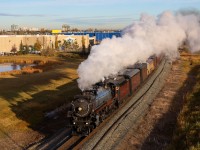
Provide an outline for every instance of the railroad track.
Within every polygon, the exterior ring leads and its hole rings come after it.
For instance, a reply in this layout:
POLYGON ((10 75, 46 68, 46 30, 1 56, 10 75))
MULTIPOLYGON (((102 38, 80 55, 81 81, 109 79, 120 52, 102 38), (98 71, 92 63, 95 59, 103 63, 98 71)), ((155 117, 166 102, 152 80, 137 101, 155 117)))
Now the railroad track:
POLYGON ((73 136, 65 142, 57 148, 55 149, 60 150, 69 150, 73 149, 82 141, 84 141, 82 140, 86 138, 85 137, 73 136))
POLYGON ((56 134, 51 137, 38 142, 39 143, 33 143, 35 144, 31 145, 25 149, 32 150, 53 150, 58 148, 71 138, 72 138, 72 134, 71 136, 72 131, 69 129, 61 129, 61 130, 56 133, 56 134))

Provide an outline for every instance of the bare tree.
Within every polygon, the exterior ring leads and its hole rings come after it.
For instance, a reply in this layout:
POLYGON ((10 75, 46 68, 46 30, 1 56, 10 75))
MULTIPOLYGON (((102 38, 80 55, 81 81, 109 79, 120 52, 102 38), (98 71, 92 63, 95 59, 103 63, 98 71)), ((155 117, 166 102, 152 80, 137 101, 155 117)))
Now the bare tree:
POLYGON ((62 26, 62 30, 65 32, 70 30, 70 26, 66 24, 63 24, 62 26))
POLYGON ((16 53, 17 51, 17 50, 15 43, 12 47, 11 51, 12 53, 16 53))

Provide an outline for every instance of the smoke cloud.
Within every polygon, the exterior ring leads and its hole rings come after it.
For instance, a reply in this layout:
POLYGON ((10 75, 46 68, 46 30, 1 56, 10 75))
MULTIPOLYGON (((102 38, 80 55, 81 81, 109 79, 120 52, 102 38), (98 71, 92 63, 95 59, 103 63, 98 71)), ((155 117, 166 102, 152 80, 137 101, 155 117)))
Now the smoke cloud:
POLYGON ((123 35, 119 38, 114 37, 111 39, 104 39, 99 46, 93 46, 90 54, 87 60, 83 61, 80 65, 78 69, 78 73, 79 77, 78 82, 79 88, 83 90, 98 82, 103 78, 117 73, 124 68, 139 61, 146 61, 150 55, 163 53, 173 59, 180 55, 178 53, 178 48, 186 39, 189 44, 191 51, 194 52, 200 50, 200 18, 198 13, 194 13, 185 11, 181 11, 175 14, 167 11, 156 17, 146 14, 142 14, 140 20, 127 27, 123 31, 123 35))

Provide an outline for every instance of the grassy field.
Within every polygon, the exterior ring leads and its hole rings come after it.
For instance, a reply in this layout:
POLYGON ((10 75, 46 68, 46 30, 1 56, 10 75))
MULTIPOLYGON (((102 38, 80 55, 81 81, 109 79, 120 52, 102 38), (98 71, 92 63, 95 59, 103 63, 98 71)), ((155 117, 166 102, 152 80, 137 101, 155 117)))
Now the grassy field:
POLYGON ((72 100, 74 95, 79 92, 76 81, 77 75, 76 70, 82 59, 68 58, 66 57, 61 59, 56 57, 30 56, 9 56, 7 57, 0 57, 0 62, 22 62, 26 61, 27 62, 40 61, 44 62, 49 61, 55 61, 60 63, 51 63, 51 68, 41 73, 30 74, 20 75, 0 75, 0 146, 7 147, 8 149, 12 149, 16 147, 10 147, 9 143, 16 143, 18 148, 26 146, 35 140, 44 136, 42 129, 38 130, 40 127, 40 123, 44 121, 44 113, 53 109, 63 104, 72 100))
POLYGON ((187 83, 185 83, 190 85, 188 91, 184 95, 184 101, 183 108, 180 114, 179 115, 177 122, 177 127, 173 137, 173 142, 170 146, 169 149, 182 149, 199 150, 200 148, 200 56, 184 56, 182 58, 181 57, 183 65, 182 70, 187 73, 190 80, 186 80, 187 83), (193 82, 195 84, 190 84, 193 82))
MULTIPOLYGON (((47 135, 49 122, 44 119, 44 113, 50 111, 59 106, 72 100, 74 95, 79 92, 76 81, 77 77, 76 69, 83 59, 77 59, 77 57, 73 55, 62 55, 62 57, 51 57, 35 56, 29 55, 31 56, 14 56, 0 57, 0 62, 32 63, 36 61, 44 64, 47 62, 53 62, 47 68, 49 69, 44 68, 44 72, 40 73, 17 75, 12 75, 8 74, 4 75, 0 75, 0 147, 4 149, 23 149, 28 145, 42 138, 47 135), (41 128, 45 124, 46 128, 41 128)), ((187 72, 189 80, 185 82, 190 85, 187 94, 185 92, 183 108, 178 118, 176 131, 174 133, 173 142, 168 149, 193 149, 195 150, 200 149, 200 56, 186 56, 188 55, 182 57, 182 71, 187 72), (190 84, 191 80, 194 84, 190 84)))

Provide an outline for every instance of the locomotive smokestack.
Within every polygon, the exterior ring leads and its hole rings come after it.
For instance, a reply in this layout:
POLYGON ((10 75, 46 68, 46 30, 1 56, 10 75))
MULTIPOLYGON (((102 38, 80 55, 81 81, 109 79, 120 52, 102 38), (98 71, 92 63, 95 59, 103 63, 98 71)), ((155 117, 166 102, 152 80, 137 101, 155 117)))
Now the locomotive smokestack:
POLYGON ((175 14, 171 12, 164 12, 157 17, 151 16, 146 14, 142 14, 140 20, 127 27, 123 31, 123 36, 118 38, 114 37, 111 39, 104 39, 99 46, 93 46, 90 54, 87 60, 81 63, 78 69, 78 73, 79 77, 78 82, 80 89, 84 89, 89 87, 93 84, 99 81, 104 77, 108 77, 110 75, 118 73, 122 69, 139 61, 145 61, 150 55, 164 53, 172 59, 176 58, 179 54, 177 50, 183 41, 187 40, 189 44, 191 51, 194 52, 200 49, 200 20, 199 13, 185 12, 182 11, 175 14))

